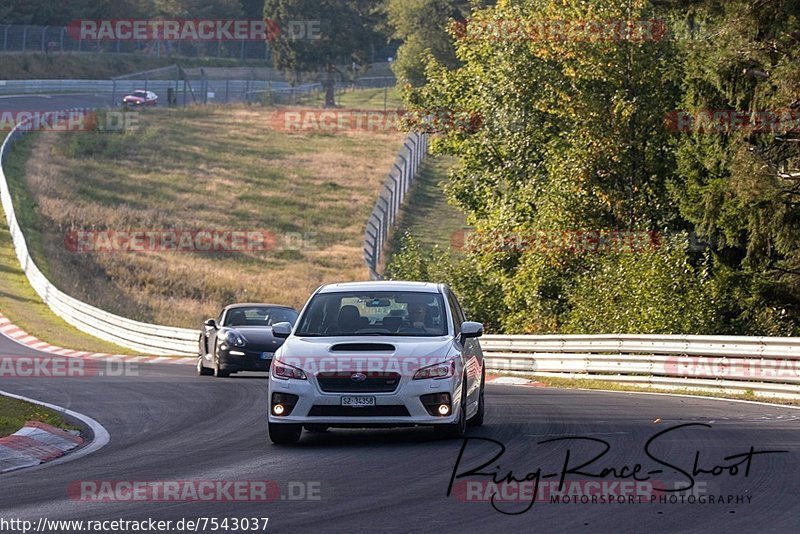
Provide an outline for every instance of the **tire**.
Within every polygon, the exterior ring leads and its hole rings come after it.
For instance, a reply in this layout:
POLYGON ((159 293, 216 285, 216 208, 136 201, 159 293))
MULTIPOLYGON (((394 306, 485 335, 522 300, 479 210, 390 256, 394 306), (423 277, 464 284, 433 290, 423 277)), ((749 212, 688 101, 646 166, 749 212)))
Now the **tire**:
POLYGON ((328 426, 323 424, 309 424, 311 425, 306 425, 304 426, 305 430, 306 430, 311 433, 323 433, 327 432, 328 428, 328 426))
POLYGON ((214 361, 213 376, 216 378, 226 378, 231 374, 227 371, 222 369, 220 366, 219 358, 215 355, 214 361))
POLYGON ((198 376, 208 376, 213 374, 213 371, 203 365, 203 357, 198 355, 197 365, 196 367, 198 376))
POLYGON ((485 389, 485 370, 482 375, 479 395, 478 408, 476 414, 467 421, 468 426, 473 427, 477 427, 482 426, 484 422, 485 410, 485 401, 484 397, 485 389))
POLYGON ((436 435, 444 439, 451 439, 460 438, 465 435, 467 426, 466 411, 466 390, 467 384, 466 377, 464 377, 464 383, 458 419, 455 423, 438 425, 434 426, 436 435))
POLYGON ((276 423, 268 422, 268 428, 270 440, 275 444, 292 444, 297 443, 301 435, 303 427, 299 424, 276 423))

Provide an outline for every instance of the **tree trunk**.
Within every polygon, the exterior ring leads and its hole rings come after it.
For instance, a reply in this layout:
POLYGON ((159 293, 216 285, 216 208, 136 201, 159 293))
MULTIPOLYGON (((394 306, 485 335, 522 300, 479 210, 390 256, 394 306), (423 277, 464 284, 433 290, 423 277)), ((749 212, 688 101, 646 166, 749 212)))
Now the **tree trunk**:
POLYGON ((335 98, 336 74, 336 68, 334 64, 329 64, 326 69, 326 74, 323 83, 323 87, 325 90, 325 99, 324 108, 335 108, 336 106, 335 98))

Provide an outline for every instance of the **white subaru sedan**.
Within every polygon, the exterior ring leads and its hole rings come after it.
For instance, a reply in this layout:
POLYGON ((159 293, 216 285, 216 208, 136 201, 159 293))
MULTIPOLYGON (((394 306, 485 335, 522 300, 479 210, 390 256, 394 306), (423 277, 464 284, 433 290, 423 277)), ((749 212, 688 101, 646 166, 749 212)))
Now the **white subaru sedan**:
POLYGON ((268 420, 270 440, 277 444, 295 443, 300 437, 303 427, 313 432, 335 427, 390 427, 428 425, 447 438, 464 436, 467 425, 477 426, 483 424, 485 374, 483 354, 477 339, 483 332, 482 324, 467 321, 458 300, 447 285, 415 282, 376 281, 323 285, 310 297, 293 328, 288 322, 273 325, 273 335, 287 339, 276 353, 270 370, 268 420))

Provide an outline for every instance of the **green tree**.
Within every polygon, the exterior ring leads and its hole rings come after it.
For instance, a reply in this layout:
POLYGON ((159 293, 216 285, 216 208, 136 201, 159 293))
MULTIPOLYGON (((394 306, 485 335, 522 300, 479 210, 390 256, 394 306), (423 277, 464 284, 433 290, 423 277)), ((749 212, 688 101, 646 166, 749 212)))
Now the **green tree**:
MULTIPOLYGON (((465 37, 456 42, 457 55, 464 65, 452 70, 433 60, 427 66, 428 85, 407 91, 408 102, 421 114, 451 109, 484 117, 483 127, 475 131, 454 128, 433 144, 435 150, 460 156, 461 164, 451 174, 446 190, 479 232, 525 236, 539 231, 554 234, 592 229, 620 229, 636 231, 659 231, 679 229, 682 223, 667 191, 667 181, 674 171, 674 159, 663 119, 679 100, 679 63, 675 43, 655 36, 647 39, 551 39, 545 34, 537 38, 504 38, 480 29, 501 27, 503 21, 514 21, 532 29, 558 20, 641 21, 657 18, 655 9, 648 1, 594 0, 578 3, 552 0, 508 2, 472 13, 465 37)), ((558 331, 569 308, 568 290, 586 267, 586 258, 561 248, 499 247, 490 241, 476 253, 484 267, 499 272, 508 311, 506 327, 519 331, 558 331)))
MULTIPOLYGON (((696 225, 699 234, 716 245, 720 276, 738 296, 738 310, 728 310, 741 333, 784 334, 800 323, 800 134, 795 123, 767 131, 733 127, 678 134, 678 158, 680 178, 674 183, 674 193, 683 216, 696 225)), ((741 0, 699 0, 685 2, 682 18, 685 24, 694 30, 683 42, 685 61, 684 91, 681 108, 692 114, 708 111, 727 110, 752 113, 754 119, 764 112, 778 112, 797 117, 800 106, 800 3, 788 0, 763 0, 756 2, 741 0)))
POLYGON ((422 85, 426 80, 424 71, 429 55, 448 68, 454 68, 459 64, 455 51, 453 37, 448 31, 448 26, 452 23, 465 19, 469 15, 471 2, 467 0, 387 0, 386 10, 393 37, 404 41, 397 53, 397 57, 392 66, 400 84, 409 83, 416 86, 422 85))
POLYGON ((361 65, 367 65, 369 51, 375 44, 385 41, 385 37, 377 30, 381 25, 382 12, 374 2, 367 0, 265 0, 264 17, 275 20, 282 29, 291 21, 318 23, 319 34, 297 36, 281 30, 272 42, 272 55, 275 67, 289 73, 294 80, 302 73, 319 73, 326 93, 325 107, 335 107, 335 87, 337 77, 343 75, 337 64, 354 62, 361 65))

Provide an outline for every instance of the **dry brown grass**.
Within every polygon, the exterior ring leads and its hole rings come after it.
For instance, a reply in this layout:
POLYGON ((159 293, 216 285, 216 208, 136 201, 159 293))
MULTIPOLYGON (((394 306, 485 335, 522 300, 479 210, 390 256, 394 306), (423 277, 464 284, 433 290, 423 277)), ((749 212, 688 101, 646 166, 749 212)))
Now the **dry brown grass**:
POLYGON ((35 234, 33 252, 55 284, 69 294, 115 313, 149 322, 194 327, 204 318, 215 315, 221 306, 234 301, 268 301, 301 306, 316 286, 332 281, 364 279, 367 275, 361 249, 364 225, 386 174, 400 147, 404 134, 355 131, 336 135, 309 132, 289 134, 271 130, 268 109, 255 107, 211 108, 157 110, 142 114, 136 133, 42 133, 26 167, 26 185, 37 215, 26 232, 35 234), (268 230, 279 237, 276 248, 266 252, 200 253, 76 253, 67 249, 63 240, 69 230, 204 229, 268 230), (290 232, 313 236, 299 248, 286 241, 290 232))

